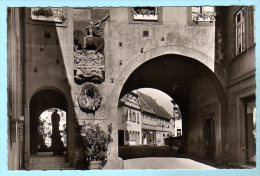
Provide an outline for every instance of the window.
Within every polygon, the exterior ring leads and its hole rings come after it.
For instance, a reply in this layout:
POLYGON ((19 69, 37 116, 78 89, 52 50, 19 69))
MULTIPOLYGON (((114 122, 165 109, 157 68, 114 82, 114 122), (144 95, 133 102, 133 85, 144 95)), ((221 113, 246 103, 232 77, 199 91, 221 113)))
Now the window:
POLYGON ((129 133, 126 129, 125 134, 125 140, 128 141, 129 141, 129 133))
POLYGON ((237 12, 235 16, 235 28, 236 32, 235 30, 236 38, 235 36, 236 44, 236 55, 244 51, 245 49, 245 8, 243 8, 237 12))
POLYGON ((134 7, 132 11, 131 11, 133 18, 133 20, 138 21, 138 20, 140 21, 144 20, 142 21, 158 21, 158 8, 156 7, 134 7))
POLYGON ((181 129, 177 129, 177 136, 181 136, 181 129))
POLYGON ((125 109, 125 113, 123 115, 123 119, 122 120, 123 122, 128 120, 128 109, 125 109))
POLYGON ((31 8, 31 16, 32 20, 49 21, 53 22, 57 22, 61 23, 65 21, 66 19, 65 14, 63 8, 51 8, 47 7, 45 8, 31 8))
POLYGON ((149 31, 143 31, 143 37, 149 37, 149 31))
POLYGON ((128 117, 129 117, 128 114, 128 109, 126 109, 125 112, 125 119, 124 120, 128 121, 129 120, 128 117))
POLYGON ((211 23, 215 21, 215 17, 216 13, 214 11, 214 7, 204 6, 200 6, 198 7, 194 7, 190 8, 192 9, 192 17, 193 23, 194 21, 197 25, 200 22, 209 22, 211 23))
POLYGON ((129 141, 133 140, 132 139, 132 131, 130 131, 129 134, 129 141))
POLYGON ((129 121, 132 121, 132 113, 130 109, 129 111, 129 119, 128 117, 129 121))

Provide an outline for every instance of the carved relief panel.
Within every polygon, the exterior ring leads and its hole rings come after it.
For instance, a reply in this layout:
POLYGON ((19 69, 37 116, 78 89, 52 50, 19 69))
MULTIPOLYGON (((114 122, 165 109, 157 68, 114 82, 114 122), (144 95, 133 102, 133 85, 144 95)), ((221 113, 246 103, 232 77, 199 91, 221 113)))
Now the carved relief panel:
POLYGON ((79 12, 87 16, 85 20, 78 19, 77 21, 74 21, 74 46, 73 50, 74 54, 74 81, 81 89, 77 99, 81 110, 85 112, 91 112, 94 114, 97 109, 98 109, 102 99, 102 96, 99 90, 99 86, 98 85, 105 81, 105 65, 104 46, 105 44, 103 30, 104 26, 104 22, 109 18, 109 11, 105 9, 97 9, 89 9, 79 12))

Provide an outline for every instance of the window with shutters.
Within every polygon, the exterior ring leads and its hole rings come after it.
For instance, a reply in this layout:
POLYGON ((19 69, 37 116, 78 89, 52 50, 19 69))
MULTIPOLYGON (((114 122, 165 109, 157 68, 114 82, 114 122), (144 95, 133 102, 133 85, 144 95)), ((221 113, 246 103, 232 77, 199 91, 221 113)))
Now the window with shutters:
POLYGON ((236 50, 236 55, 242 52, 246 49, 246 43, 245 26, 245 22, 246 10, 244 6, 243 8, 238 11, 235 16, 235 33, 236 47, 235 52, 236 50))

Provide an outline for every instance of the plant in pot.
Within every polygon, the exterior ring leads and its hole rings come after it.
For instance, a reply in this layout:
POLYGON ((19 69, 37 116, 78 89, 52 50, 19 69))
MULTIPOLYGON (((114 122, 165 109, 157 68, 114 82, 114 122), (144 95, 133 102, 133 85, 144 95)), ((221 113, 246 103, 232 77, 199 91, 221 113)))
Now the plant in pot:
POLYGON ((108 125, 107 131, 103 130, 98 124, 92 125, 94 124, 82 122, 84 123, 80 126, 80 134, 82 138, 85 159, 89 167, 87 168, 92 169, 102 169, 105 165, 107 162, 107 157, 109 154, 109 144, 113 141, 112 138, 112 124, 108 125))

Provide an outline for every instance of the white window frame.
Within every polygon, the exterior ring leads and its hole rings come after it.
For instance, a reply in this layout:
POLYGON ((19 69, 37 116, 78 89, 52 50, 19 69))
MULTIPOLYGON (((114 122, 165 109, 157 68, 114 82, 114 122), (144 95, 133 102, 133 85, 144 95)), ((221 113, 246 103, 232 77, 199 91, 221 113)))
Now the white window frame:
POLYGON ((43 15, 39 15, 37 16, 33 14, 35 10, 36 11, 40 9, 41 8, 31 8, 31 16, 32 20, 46 21, 55 22, 62 23, 63 21, 62 17, 65 18, 64 16, 64 12, 63 8, 53 8, 47 7, 42 9, 48 9, 52 11, 53 15, 48 17, 47 17, 43 15))
POLYGON ((242 52, 246 49, 246 41, 245 24, 246 13, 246 9, 247 8, 243 7, 236 13, 235 18, 235 39, 236 43, 235 47, 236 55, 237 55, 242 52), (238 21, 238 19, 240 16, 240 21, 238 21), (244 16, 243 14, 244 11, 244 16))
POLYGON ((192 17, 192 21, 198 24, 200 22, 209 22, 211 23, 215 21, 215 16, 216 14, 214 6, 213 8, 212 6, 213 10, 214 11, 206 11, 205 8, 207 8, 211 6, 201 6, 197 7, 191 7, 192 17), (195 8, 199 8, 199 12, 195 12, 194 9, 195 8))
MULTIPOLYGON (((159 17, 158 19, 159 16, 158 7, 154 7, 155 9, 155 13, 154 15, 140 14, 136 13, 133 8, 132 14, 133 16, 133 20, 140 21, 158 21, 159 17)), ((141 6, 140 8, 142 8, 141 6)), ((143 8, 145 8, 144 6, 143 8)))

